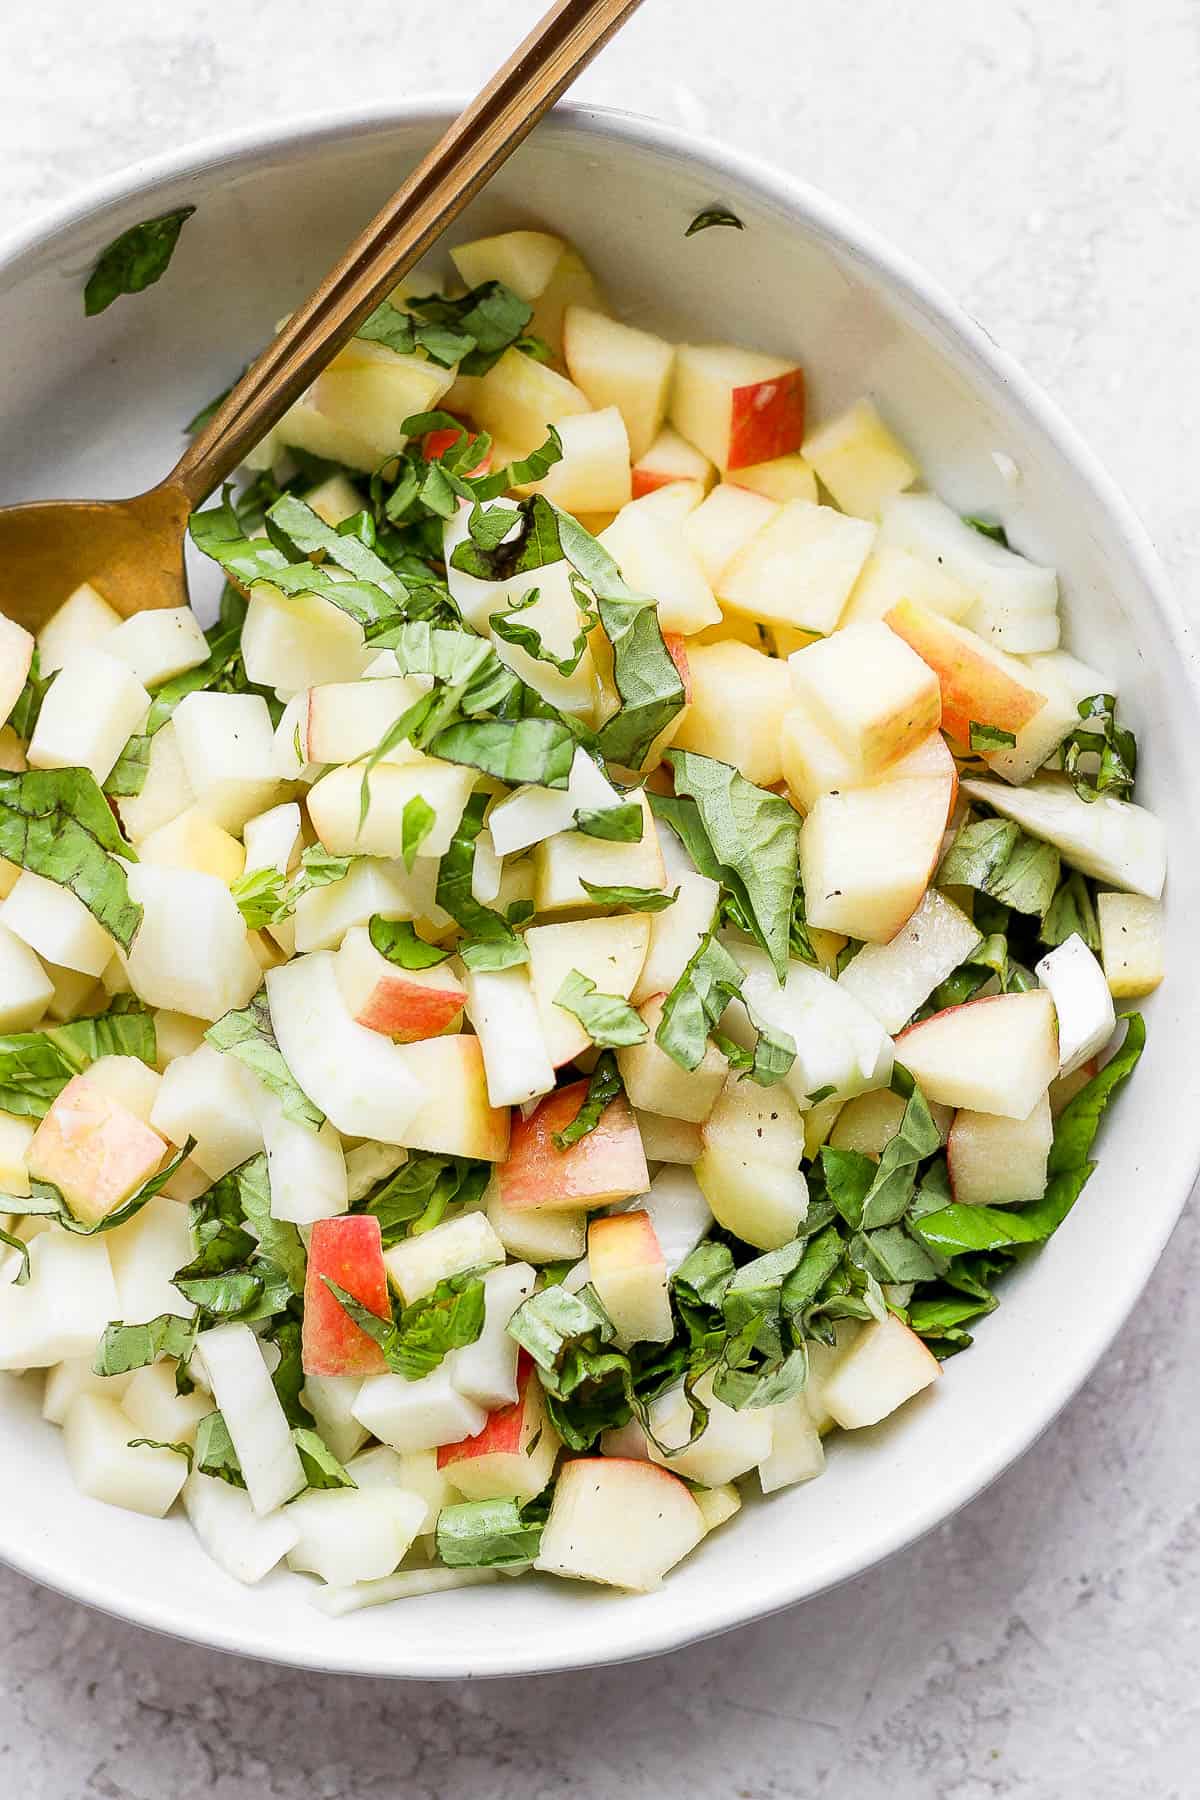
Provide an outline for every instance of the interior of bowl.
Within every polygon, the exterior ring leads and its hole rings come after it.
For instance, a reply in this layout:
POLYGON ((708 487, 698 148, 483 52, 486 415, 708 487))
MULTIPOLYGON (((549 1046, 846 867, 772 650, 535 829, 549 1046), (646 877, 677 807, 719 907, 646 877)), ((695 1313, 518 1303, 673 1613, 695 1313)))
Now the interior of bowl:
MULTIPOLYGON (((1134 520, 1087 453, 1005 357, 915 274, 816 196, 724 152, 626 116, 567 109, 542 126, 457 227, 459 237, 523 223, 544 223, 577 241, 625 315, 683 337, 736 341, 793 355, 809 372, 814 418, 868 390, 918 454, 930 483, 961 509, 1001 515, 1016 546, 1060 568, 1070 646, 1111 675, 1142 744, 1144 795, 1171 832, 1168 982, 1150 1006, 1149 1045, 1138 1078, 1103 1135, 1100 1172, 1052 1243, 1006 1284, 1003 1305, 940 1383, 886 1426, 837 1439, 823 1480, 750 1506, 650 1596, 635 1599, 538 1578, 468 1589, 329 1621, 311 1607, 308 1583, 283 1573, 250 1590, 225 1577, 200 1551, 182 1518, 156 1524, 78 1496, 68 1479, 57 1432, 39 1421, 40 1379, 4 1377, 0 1417, 0 1554, 33 1576, 136 1621, 222 1647, 322 1668, 414 1676, 486 1674, 587 1665, 665 1649, 801 1599, 872 1564, 959 1507, 1035 1438, 1088 1373, 1133 1304, 1185 1200, 1200 1153, 1193 1071, 1200 1057, 1200 1018, 1192 1002, 1200 870, 1190 825, 1198 809, 1194 656, 1134 520), (693 214, 716 201, 733 207, 747 228, 683 236, 693 214), (1007 478, 994 452, 1014 460, 1020 480, 1007 478)), ((415 110, 297 130, 176 158, 145 182, 124 181, 13 248, 0 263, 0 339, 7 347, 0 498, 126 494, 156 479, 180 452, 182 424, 238 371, 428 145, 446 115, 415 110), (80 280, 108 240, 139 219, 185 202, 198 206, 165 281, 85 321, 80 280)))

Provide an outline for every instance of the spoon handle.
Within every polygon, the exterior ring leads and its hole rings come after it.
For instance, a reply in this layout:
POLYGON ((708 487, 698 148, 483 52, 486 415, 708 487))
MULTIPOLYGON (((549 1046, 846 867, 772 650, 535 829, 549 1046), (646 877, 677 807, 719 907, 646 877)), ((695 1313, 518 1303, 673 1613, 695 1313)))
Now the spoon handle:
POLYGON ((483 89, 354 242, 306 302, 302 304, 237 383, 207 426, 197 435, 163 486, 183 491, 190 506, 199 506, 304 391, 406 271, 415 265, 635 9, 641 0, 557 0, 490 83, 483 89))

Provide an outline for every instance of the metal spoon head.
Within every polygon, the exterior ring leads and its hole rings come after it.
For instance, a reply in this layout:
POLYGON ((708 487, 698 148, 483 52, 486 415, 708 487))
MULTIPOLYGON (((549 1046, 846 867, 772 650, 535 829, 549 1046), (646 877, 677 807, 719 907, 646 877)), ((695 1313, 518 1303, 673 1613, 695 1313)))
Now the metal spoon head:
POLYGON ((183 557, 183 539, 190 507, 184 494, 176 487, 164 485, 127 501, 41 501, 0 509, 0 612, 36 632, 79 584, 91 581, 113 608, 125 617, 145 609, 187 605, 188 597, 183 557))

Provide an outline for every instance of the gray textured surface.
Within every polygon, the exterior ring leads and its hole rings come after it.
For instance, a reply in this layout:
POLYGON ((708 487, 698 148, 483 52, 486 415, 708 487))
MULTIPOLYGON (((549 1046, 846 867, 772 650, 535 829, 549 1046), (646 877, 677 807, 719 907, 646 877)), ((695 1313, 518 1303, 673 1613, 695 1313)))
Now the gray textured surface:
MULTIPOLYGON (((1194 1476, 1200 1457, 1194 1346, 1200 1327, 1200 1229, 1186 1218, 1116 1350, 1048 1437, 984 1497, 914 1551, 803 1611, 638 1669, 471 1687, 405 1687, 306 1677, 163 1643, 0 1574, 0 1788, 29 1800, 260 1800, 583 1796, 892 1800, 1183 1800, 1196 1794, 1200 1730, 1200 1534, 1194 1476)), ((1048 8, 986 0, 863 0, 847 9, 781 0, 653 0, 584 83, 586 96, 700 126, 796 170, 858 210, 942 278, 1065 406, 1133 497, 1186 595, 1200 559, 1200 504, 1192 415, 1200 372, 1193 283, 1200 256, 1195 96, 1200 75, 1200 18, 1193 0, 1089 0, 1048 8)), ((475 83, 538 8, 531 0, 473 0, 468 7, 366 0, 345 11, 309 0, 181 0, 153 9, 140 0, 41 0, 7 36, 0 134, 0 229, 13 225, 103 172, 184 140, 258 118, 475 83)))

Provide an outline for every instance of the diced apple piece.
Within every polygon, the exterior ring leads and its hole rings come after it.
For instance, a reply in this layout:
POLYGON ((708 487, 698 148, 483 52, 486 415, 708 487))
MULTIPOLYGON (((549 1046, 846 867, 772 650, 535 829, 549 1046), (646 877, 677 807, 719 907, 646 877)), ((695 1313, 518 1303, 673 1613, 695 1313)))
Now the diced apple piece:
POLYGON ((128 1379, 100 1377, 134 1428, 135 1433, 165 1443, 193 1443, 199 1420, 213 1410, 212 1397, 197 1386, 184 1395, 177 1391, 177 1365, 169 1358, 138 1368, 128 1379))
MULTIPOLYGON (((488 633, 493 614, 511 615, 512 607, 535 590, 538 598, 516 616, 519 624, 538 633, 544 648, 563 660, 573 657, 583 618, 570 583, 570 566, 562 560, 537 571, 535 579, 525 575, 507 584, 493 585, 482 601, 482 616, 474 621, 480 630, 488 633)), ((491 640, 498 656, 517 676, 551 703, 556 709, 591 723, 596 700, 596 669, 591 645, 587 646, 572 672, 565 674, 534 657, 521 646, 508 643, 498 635, 491 640)))
POLYGON ((343 474, 335 473, 304 494, 304 501, 324 523, 335 529, 339 524, 363 510, 365 502, 360 492, 343 474))
POLYGON ((630 444, 623 415, 614 404, 599 411, 564 417, 557 425, 562 446, 562 457, 543 478, 520 491, 542 493, 556 505, 578 515, 615 511, 631 500, 630 444))
POLYGON ((36 1127, 35 1121, 0 1111, 0 1193, 12 1198, 27 1197, 31 1192, 28 1169, 28 1152, 36 1127))
MULTIPOLYGON (((42 1403, 42 1417, 50 1423, 61 1425, 72 1402, 80 1392, 101 1395, 123 1404, 131 1381, 131 1375, 99 1376, 94 1372, 92 1355, 60 1362, 46 1371, 42 1403)), ((174 1385, 174 1366, 163 1364, 170 1370, 172 1387, 174 1385)), ((205 1410, 211 1410, 211 1399, 206 1401, 205 1410)))
POLYGON ((805 1392, 768 1409, 772 1430, 771 1450, 758 1466, 761 1489, 765 1495, 812 1479, 824 1472, 825 1460, 821 1438, 809 1409, 805 1392))
POLYGON ((810 1096, 827 1089, 842 1099, 889 1084, 894 1066, 891 1039, 863 1003, 810 963, 791 960, 782 988, 768 959, 758 948, 739 941, 730 945, 746 973, 741 998, 732 1002, 723 1021, 724 1030, 745 1048, 752 1048, 756 1038, 742 999, 767 1023, 788 1034, 796 1045, 796 1057, 783 1082, 802 1111, 812 1104, 810 1096))
POLYGON ((851 594, 842 617, 842 625, 881 620, 901 601, 912 601, 927 611, 961 621, 975 604, 977 596, 937 564, 891 544, 878 544, 866 561, 851 594))
POLYGON ((0 923, 0 1033, 24 1032, 36 1026, 43 1016, 53 995, 53 985, 34 951, 5 925, 0 923))
POLYGON ((674 1474, 646 1462, 607 1457, 582 1457, 567 1463, 559 1475, 535 1567, 548 1573, 649 1593, 660 1586, 664 1575, 698 1543, 706 1531, 703 1518, 686 1486, 674 1474))
POLYGON ((662 890, 667 881, 655 820, 644 792, 632 795, 641 805, 643 816, 642 837, 636 842, 621 842, 599 839, 577 831, 563 831, 533 847, 535 905, 539 913, 550 913, 589 907, 595 904, 581 884, 584 879, 596 886, 625 885, 662 890))
POLYGON ((438 1515, 444 1506, 454 1503, 459 1497, 451 1483, 437 1470, 438 1453, 436 1449, 401 1454, 385 1445, 377 1444, 353 1456, 346 1467, 360 1489, 383 1487, 398 1488, 420 1496, 425 1503, 425 1514, 418 1535, 427 1536, 435 1532, 438 1515))
MULTIPOLYGON (((404 445, 403 423, 408 417, 434 409, 453 383, 453 372, 415 355, 398 354, 385 345, 354 338, 319 376, 312 389, 311 403, 317 414, 335 428, 351 433, 377 466, 404 445)), ((282 441, 289 441, 286 420, 280 422, 282 441)), ((362 467, 358 456, 350 464, 362 467)))
POLYGON ((700 505, 687 515, 683 528, 685 540, 697 558, 715 596, 722 597, 724 572, 744 547, 779 511, 775 501, 724 480, 713 488, 700 505))
POLYGON ((279 798, 279 783, 275 773, 273 731, 265 700, 259 695, 198 692, 185 696, 173 715, 176 737, 188 781, 203 812, 228 830, 238 832, 248 819, 272 805, 279 798))
POLYGON ((439 1447, 437 1467, 465 1499, 476 1500, 511 1496, 525 1504, 543 1491, 551 1477, 561 1442, 546 1414, 542 1386, 531 1358, 522 1351, 515 1373, 516 1398, 488 1414, 484 1428, 474 1435, 439 1447))
POLYGON ((1030 1202, 1041 1198, 1046 1186, 1048 1158, 1054 1132, 1049 1101, 1044 1094, 1026 1118, 1018 1119, 962 1108, 956 1114, 947 1141, 947 1166, 955 1203, 1001 1205, 1030 1202))
POLYGON ((961 909, 935 888, 929 888, 908 921, 887 944, 866 944, 843 971, 838 984, 865 1004, 890 1034, 898 1033, 940 983, 964 962, 981 941, 981 934, 961 909))
POLYGON ((252 587, 242 637, 242 651, 249 680, 291 695, 318 684, 358 680, 370 655, 364 646, 362 626, 347 613, 320 595, 285 595, 269 583, 259 582, 252 587))
MULTIPOLYGON (((686 871, 675 876, 671 884, 679 889, 678 896, 671 906, 650 916, 650 936, 645 961, 630 996, 637 1006, 656 995, 670 992, 697 948, 699 940, 712 926, 720 889, 716 882, 694 871, 686 871)), ((668 830, 667 839, 673 841, 673 835, 668 830)))
POLYGON ((801 498, 815 504, 818 500, 818 487, 813 467, 801 454, 791 453, 767 461, 730 471, 728 479, 742 488, 779 503, 801 498))
POLYGON ((917 909, 936 865, 945 826, 943 785, 936 777, 888 782, 879 786, 821 795, 807 816, 801 833, 800 864, 808 917, 814 925, 877 943, 888 943, 917 909))
POLYGON ((16 622, 0 614, 0 726, 5 724, 17 703, 29 674, 36 645, 33 636, 16 622))
POLYGON ((429 1231, 403 1239, 384 1254, 383 1261, 388 1278, 406 1306, 432 1292, 439 1282, 468 1270, 504 1262, 504 1247, 483 1213, 474 1211, 446 1221, 429 1231))
POLYGON ((1058 1041, 1053 1000, 1045 990, 1040 990, 990 997, 949 1008, 907 1029, 897 1037, 897 1055, 931 1101, 1025 1120, 1058 1072, 1058 1041))
POLYGON ((564 419, 591 410, 586 396, 567 378, 514 348, 508 348, 480 380, 471 410, 475 423, 519 457, 526 457, 547 440, 549 424, 560 425, 564 419))
POLYGON ((536 1276, 530 1264, 519 1262, 489 1269, 484 1276, 485 1316, 479 1339, 456 1352, 453 1371, 454 1384, 465 1396, 492 1411, 518 1401, 518 1345, 506 1328, 518 1306, 532 1294, 536 1276))
POLYGON ((23 1287, 12 1283, 0 1286, 0 1369, 11 1370, 50 1366, 69 1359, 94 1355, 94 1348, 107 1323, 117 1317, 117 1295, 104 1236, 78 1236, 48 1227, 29 1237, 30 1279, 23 1287))
POLYGON ((802 499, 788 502, 750 539, 727 566, 721 578, 721 599, 726 606, 770 625, 791 626, 813 632, 832 633, 874 541, 874 526, 802 499))
POLYGON ((713 1223, 712 1211, 690 1169, 676 1167, 659 1170, 647 1191, 635 1204, 648 1216, 661 1249, 668 1277, 673 1275, 686 1258, 708 1233, 713 1223))
POLYGON ((39 955, 45 961, 93 979, 103 973, 115 949, 113 940, 69 889, 24 869, 0 906, 0 926, 39 955))
POLYGON ((87 1224, 95 1224, 120 1206, 157 1171, 166 1149, 163 1139, 132 1113, 81 1077, 75 1077, 62 1090, 39 1125, 28 1153, 30 1175, 58 1187, 76 1217, 87 1224))
POLYGON ((282 1103, 275 1095, 265 1094, 259 1107, 270 1180, 272 1216, 304 1227, 345 1213, 348 1208, 348 1189, 344 1155, 338 1131, 327 1121, 317 1130, 287 1116, 282 1103))
POLYGON ((435 821, 421 848, 424 856, 441 857, 449 847, 478 775, 474 769, 426 756, 403 766, 380 764, 368 776, 369 810, 365 822, 360 819, 363 771, 353 766, 338 767, 317 781, 309 791, 308 806, 311 822, 325 848, 335 855, 399 856, 402 850, 404 810, 419 797, 434 811, 435 821))
POLYGON ((290 1568, 312 1573, 338 1589, 360 1581, 380 1578, 393 1572, 413 1542, 424 1516, 424 1500, 398 1489, 378 1488, 364 1490, 338 1489, 308 1492, 289 1504, 286 1516, 299 1533, 296 1545, 287 1553, 290 1568))
POLYGON ((907 451, 886 425, 872 401, 864 398, 808 436, 802 451, 842 511, 866 519, 877 519, 885 502, 914 483, 920 472, 907 451))
POLYGON ((203 1548, 224 1572, 250 1586, 263 1578, 297 1542, 299 1531, 281 1510, 261 1518, 255 1511, 247 1493, 218 1478, 197 1471, 188 1478, 182 1492, 183 1507, 203 1548))
POLYGON ((718 1223, 758 1249, 776 1249, 791 1239, 808 1211, 808 1189, 800 1164, 804 1149, 803 1124, 794 1100, 781 1086, 767 1091, 732 1075, 702 1130, 703 1152, 694 1174, 718 1223))
POLYGON ((346 1164, 348 1199, 352 1206, 369 1195, 374 1188, 383 1182, 407 1162, 407 1152, 399 1147, 366 1141, 346 1151, 346 1164))
POLYGON ((805 390, 803 371, 786 360, 728 346, 682 346, 678 348, 670 406, 670 423, 723 470, 752 466, 798 450, 804 434, 805 390))
POLYGON ((971 723, 986 725, 1015 733, 1026 727, 1047 704, 1046 695, 1034 686, 1027 667, 956 622, 929 611, 905 599, 888 612, 886 622, 937 675, 941 691, 942 727, 964 747, 969 744, 971 723))
POLYGON ((176 818, 147 835, 138 846, 140 861, 165 867, 194 870, 214 877, 230 886, 243 874, 245 863, 245 848, 228 832, 218 825, 198 805, 190 807, 176 818))
POLYGON ((685 538, 682 521, 668 517, 644 498, 623 509, 603 534, 601 542, 618 563, 627 585, 657 601, 659 622, 663 631, 691 635, 719 621, 721 612, 698 559, 685 538))
POLYGON ((941 705, 937 675, 908 644, 882 622, 846 626, 833 635, 794 653, 787 662, 793 693, 865 775, 876 773, 913 749, 940 725, 941 705))
POLYGON ((709 1410, 709 1422, 694 1443, 687 1445, 692 1423, 692 1412, 681 1384, 650 1403, 650 1424, 656 1438, 669 1451, 676 1448, 676 1454, 664 1455, 652 1441, 649 1446, 650 1460, 689 1480, 713 1487, 741 1476, 770 1456, 772 1437, 771 1408, 733 1409, 713 1396, 713 1374, 711 1370, 696 1383, 695 1395, 709 1410))
POLYGON ((151 1125, 174 1145, 182 1147, 190 1136, 197 1140, 192 1156, 201 1169, 214 1181, 264 1148, 259 1115, 260 1085, 240 1060, 220 1053, 213 1046, 202 1041, 193 1051, 176 1056, 165 1071, 151 1114, 151 1125))
POLYGON ((890 1089, 878 1089, 855 1097, 841 1106, 828 1138, 831 1147, 877 1158, 899 1129, 905 1110, 905 1100, 890 1089))
POLYGON ((1041 985, 1051 993, 1057 1017, 1060 1062, 1059 1075, 1069 1075, 1103 1049, 1115 1030, 1115 1015, 1111 994, 1100 963, 1078 934, 1074 934, 1036 963, 1035 972, 1041 985))
POLYGON ((396 1047, 409 1074, 423 1087, 426 1097, 403 1129, 404 1142, 410 1149, 500 1163, 509 1151, 509 1116, 506 1108, 495 1108, 489 1100, 483 1054, 479 1039, 465 1034, 437 1037, 396 1047))
MULTIPOLYGON (((387 919, 410 918, 417 909, 419 876, 425 869, 436 870, 436 864, 419 857, 410 877, 399 861, 365 857, 354 859, 345 877, 300 895, 295 912, 295 944, 298 952, 337 949, 350 929, 366 925, 377 912, 387 919)), ((433 887, 429 882, 431 901, 433 887)))
POLYGON ((525 934, 533 993, 544 1041, 552 1064, 559 1068, 589 1046, 592 1040, 576 1016, 555 1004, 563 983, 574 970, 593 981, 598 992, 628 998, 642 970, 650 937, 650 921, 645 915, 622 915, 531 927, 525 934))
POLYGON ((1110 992, 1116 998, 1138 998, 1153 992, 1162 981, 1166 969, 1162 909, 1158 901, 1135 895, 1105 892, 1097 895, 1097 911, 1101 944, 1101 957, 1110 992))
POLYGON ((573 1121, 586 1096, 588 1083, 580 1080, 547 1096, 528 1117, 514 1120, 508 1159, 498 1171, 498 1189, 502 1205, 513 1210, 532 1209, 573 1212, 596 1209, 645 1192, 649 1176, 636 1124, 624 1095, 616 1098, 605 1108, 595 1129, 562 1152, 554 1146, 553 1137, 573 1121))
POLYGON ((703 1518, 706 1535, 736 1515, 742 1504, 740 1493, 733 1483, 726 1483, 714 1488, 699 1488, 692 1491, 694 1500, 703 1518))
POLYGON ((305 1486, 304 1471, 285 1415, 273 1385, 259 1341, 247 1324, 226 1323, 200 1332, 195 1348, 215 1401, 224 1418, 255 1513, 261 1517, 271 1513, 305 1486))
POLYGON ((893 1314, 884 1320, 870 1322, 855 1339, 824 1386, 823 1400, 835 1421, 847 1430, 874 1425, 941 1376, 941 1366, 919 1338, 893 1314))
POLYGON ((122 827, 129 840, 136 844, 192 806, 195 798, 187 777, 172 721, 168 721, 152 736, 149 763, 143 788, 139 795, 117 799, 117 806, 122 827))
POLYGON ((445 962, 423 969, 405 970, 392 963, 372 945, 366 926, 355 926, 347 933, 337 954, 337 976, 342 997, 352 1017, 360 1024, 403 1043, 439 1035, 455 1027, 466 1001, 466 990, 445 962))
POLYGON ((390 1305, 379 1220, 364 1212, 337 1219, 317 1219, 308 1246, 308 1275, 304 1284, 304 1345, 301 1352, 305 1375, 380 1375, 387 1369, 380 1347, 352 1318, 326 1284, 326 1276, 381 1319, 390 1319, 390 1305))
MULTIPOLYGON (((7 773, 24 773, 28 766, 23 743, 10 726, 0 726, 0 771, 7 773)), ((6 859, 0 858, 0 898, 7 891, 3 885, 6 875, 16 867, 6 859)))
POLYGON ((647 453, 659 432, 666 413, 675 349, 663 339, 583 307, 567 307, 563 321, 563 348, 568 374, 596 409, 618 407, 626 425, 630 451, 635 459, 647 453))
POLYGON ((1029 685, 1044 694, 1046 703, 1029 723, 1015 733, 1016 743, 983 753, 989 768, 1016 786, 1028 781, 1060 747, 1065 737, 1079 724, 1078 703, 1094 694, 1113 691, 1107 679, 1061 651, 1026 658, 1029 685))
POLYGON ((107 779, 130 736, 137 732, 149 708, 150 696, 125 664, 100 649, 72 651, 48 688, 27 753, 29 767, 42 769, 87 768, 100 784, 107 779))
POLYGON ((123 621, 104 641, 104 651, 126 665, 143 688, 154 688, 193 668, 203 665, 209 659, 210 649, 199 623, 189 607, 144 610, 123 621))
POLYGON ((515 230, 475 240, 452 248, 450 254, 459 275, 469 290, 491 281, 499 281, 530 305, 545 292, 558 268, 566 246, 563 239, 548 233, 530 230, 515 230))
POLYGON ((894 545, 937 565, 978 597, 967 619, 981 635, 1011 653, 1052 650, 1058 642, 1058 586, 1055 570, 1032 563, 966 524, 952 509, 932 494, 900 494, 889 500, 882 509, 880 545, 894 545))
POLYGON ((458 1392, 452 1381, 454 1357, 453 1351, 428 1375, 414 1382, 392 1373, 371 1377, 363 1382, 354 1410, 356 1418, 378 1439, 403 1454, 438 1448, 480 1433, 488 1420, 485 1410, 458 1392))
POLYGON ((129 870, 127 879, 131 898, 143 907, 143 918, 127 960, 128 975, 135 992, 150 1006, 166 1008, 213 1022, 228 1011, 245 1006, 259 985, 261 971, 250 949, 242 917, 226 885, 211 874, 139 863, 129 870), (180 945, 187 945, 187 956, 180 956, 180 945))
POLYGON ((1018 790, 999 782, 974 779, 963 781, 963 791, 1034 835, 1054 844, 1066 861, 1084 873, 1122 889, 1155 901, 1162 894, 1166 863, 1166 835, 1161 820, 1138 805, 1103 794, 1090 803, 1078 798, 1070 784, 1058 777, 1045 775, 1018 790))
POLYGON ((494 850, 501 858, 514 855, 545 839, 569 828, 577 810, 599 810, 621 804, 623 797, 612 785, 593 759, 581 748, 575 752, 567 787, 561 790, 529 785, 519 788, 498 801, 488 813, 488 825, 494 850))
POLYGON ((164 1517, 181 1491, 188 1474, 187 1459, 169 1450, 129 1444, 137 1431, 115 1400, 84 1392, 71 1403, 63 1422, 64 1450, 72 1478, 81 1492, 94 1499, 155 1518, 164 1517))
POLYGON ((468 970, 465 977, 467 1013, 481 1047, 490 1103, 495 1107, 521 1104, 553 1089, 555 1077, 527 967, 519 965, 502 971, 468 970))
POLYGON ((368 1432, 352 1414, 361 1385, 361 1378, 354 1376, 323 1376, 311 1375, 306 1378, 300 1397, 313 1415, 319 1435, 336 1457, 346 1466, 367 1440, 368 1432))
POLYGON ((709 459, 669 427, 663 427, 645 451, 635 457, 632 473, 633 499, 641 498, 666 486, 677 483, 699 483, 704 491, 711 486, 715 472, 709 459))
POLYGON ((405 1061, 403 1049, 352 1020, 338 989, 334 959, 330 952, 316 952, 267 972, 266 983, 273 1025, 285 1060, 300 1086, 340 1132, 390 1143, 407 1142, 404 1131, 428 1095, 405 1061))
POLYGON ((583 1255, 586 1241, 587 1215, 585 1211, 544 1211, 506 1204, 498 1182, 493 1182, 487 1195, 487 1216, 509 1255, 540 1264, 574 1259, 583 1255))
POLYGON ((689 649, 688 657, 692 688, 690 702, 673 739, 678 746, 699 751, 736 766, 750 782, 768 787, 782 778, 780 735, 783 718, 792 701, 787 665, 743 644, 725 641, 689 649))
POLYGON ((96 648, 121 622, 121 615, 88 583, 82 583, 51 616, 36 636, 42 677, 58 671, 72 652, 96 648))
POLYGON ((662 1016, 664 995, 659 994, 642 1003, 639 1011, 649 1030, 644 1042, 618 1050, 617 1061, 630 1102, 638 1109, 700 1124, 708 1117, 723 1088, 728 1071, 728 1062, 714 1044, 708 1044, 702 1061, 695 1070, 685 1070, 660 1048, 654 1036, 662 1016))
MULTIPOLYGON (((306 761, 313 764, 345 764, 372 753, 387 731, 432 686, 428 677, 395 676, 388 678, 326 684, 309 689, 306 728, 303 740, 306 761)), ((383 757, 383 763, 406 763, 419 760, 419 754, 406 739, 383 757)))
POLYGON ((284 802, 247 821, 243 829, 246 873, 272 868, 283 874, 290 873, 297 865, 303 844, 300 808, 295 802, 284 802))
POLYGON ((588 1255, 592 1284, 615 1327, 617 1346, 625 1349, 642 1342, 669 1343, 674 1331, 669 1296, 666 1264, 653 1224, 644 1210, 619 1213, 590 1222, 588 1233, 588 1255))
POLYGON ((534 312, 528 328, 531 334, 542 339, 550 347, 556 358, 562 359, 564 320, 567 306, 582 306, 595 311, 603 306, 603 299, 592 273, 578 252, 569 244, 564 247, 548 283, 534 301, 534 312))
POLYGON ((133 1218, 110 1234, 110 1260, 117 1291, 119 1317, 127 1324, 145 1323, 165 1312, 190 1317, 194 1307, 174 1287, 173 1276, 194 1257, 186 1207, 160 1193, 149 1200, 133 1218))

